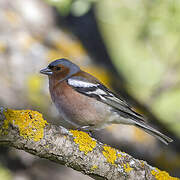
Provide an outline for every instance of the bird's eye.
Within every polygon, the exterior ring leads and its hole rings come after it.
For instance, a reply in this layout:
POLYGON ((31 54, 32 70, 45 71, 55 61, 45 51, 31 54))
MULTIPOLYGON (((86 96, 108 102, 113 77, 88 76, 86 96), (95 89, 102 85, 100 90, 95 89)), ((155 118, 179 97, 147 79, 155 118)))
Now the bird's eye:
POLYGON ((57 66, 59 67, 56 67, 56 69, 57 71, 62 69, 60 68, 62 67, 57 66))
POLYGON ((48 67, 49 69, 53 69, 53 66, 49 65, 48 67))

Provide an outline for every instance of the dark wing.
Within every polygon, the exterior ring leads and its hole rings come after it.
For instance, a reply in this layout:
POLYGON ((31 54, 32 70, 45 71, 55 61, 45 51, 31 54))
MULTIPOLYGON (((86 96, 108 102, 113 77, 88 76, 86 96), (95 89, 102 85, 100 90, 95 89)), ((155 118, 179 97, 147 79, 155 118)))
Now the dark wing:
POLYGON ((127 102, 122 99, 119 98, 112 92, 106 87, 98 81, 96 82, 89 82, 85 77, 73 76, 67 80, 67 83, 74 89, 78 92, 83 94, 89 97, 96 98, 97 100, 109 105, 117 110, 121 114, 134 119, 134 120, 139 119, 140 121, 144 121, 144 117, 132 110, 130 106, 127 102))

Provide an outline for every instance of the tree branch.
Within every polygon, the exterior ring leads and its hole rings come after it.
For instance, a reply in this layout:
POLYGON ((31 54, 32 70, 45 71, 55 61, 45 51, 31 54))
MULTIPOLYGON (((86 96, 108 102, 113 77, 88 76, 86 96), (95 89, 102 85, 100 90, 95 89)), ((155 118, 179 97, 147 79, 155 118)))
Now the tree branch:
POLYGON ((75 130, 68 130, 64 128, 49 124, 45 121, 40 113, 36 111, 26 110, 13 110, 9 109, 1 108, 0 115, 0 144, 4 144, 8 146, 23 150, 30 153, 40 157, 48 159, 55 162, 72 168, 85 174, 90 176, 95 179, 109 179, 113 180, 122 179, 134 180, 139 179, 158 179, 164 177, 168 179, 177 179, 169 176, 165 171, 161 171, 156 168, 150 166, 144 161, 135 159, 131 156, 125 153, 111 147, 107 145, 103 144, 92 138, 86 133, 81 131, 75 130))

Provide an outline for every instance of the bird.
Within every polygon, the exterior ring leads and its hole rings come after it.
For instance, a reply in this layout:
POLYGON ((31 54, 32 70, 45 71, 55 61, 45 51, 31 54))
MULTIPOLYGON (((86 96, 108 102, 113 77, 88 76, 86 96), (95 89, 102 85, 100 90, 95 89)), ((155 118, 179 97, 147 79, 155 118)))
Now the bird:
POLYGON ((109 125, 114 124, 120 124, 133 125, 143 130, 147 133, 157 138, 161 141, 167 145, 169 143, 173 141, 171 138, 165 135, 154 128, 147 123, 145 118, 140 114, 136 112, 132 108, 122 97, 118 96, 110 90, 102 83, 95 77, 88 73, 80 69, 80 67, 69 60, 64 58, 63 58, 52 61, 46 68, 40 70, 41 75, 42 74, 48 75, 49 81, 49 89, 52 100, 63 119, 68 122, 72 125, 77 129, 88 131, 99 130, 104 128, 109 125))

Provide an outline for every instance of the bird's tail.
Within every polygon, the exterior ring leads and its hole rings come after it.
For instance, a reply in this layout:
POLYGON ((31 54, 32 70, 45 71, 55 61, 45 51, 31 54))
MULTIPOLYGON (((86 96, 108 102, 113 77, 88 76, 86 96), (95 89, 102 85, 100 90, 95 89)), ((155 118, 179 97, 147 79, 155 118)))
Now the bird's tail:
POLYGON ((167 144, 173 141, 173 140, 167 136, 163 134, 157 130, 153 128, 144 122, 140 121, 142 122, 137 122, 136 120, 135 127, 136 125, 139 129, 140 128, 149 134, 157 138, 161 141, 167 145, 169 145, 167 144))

